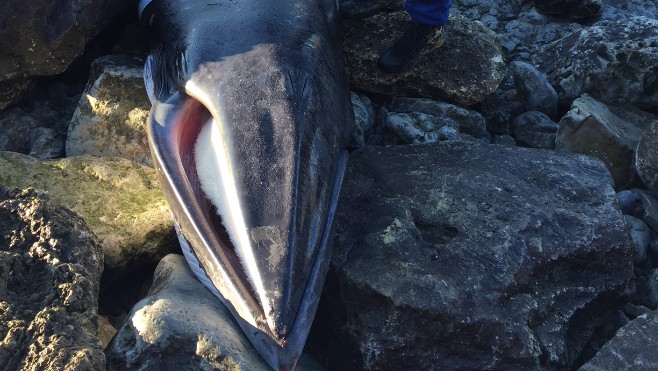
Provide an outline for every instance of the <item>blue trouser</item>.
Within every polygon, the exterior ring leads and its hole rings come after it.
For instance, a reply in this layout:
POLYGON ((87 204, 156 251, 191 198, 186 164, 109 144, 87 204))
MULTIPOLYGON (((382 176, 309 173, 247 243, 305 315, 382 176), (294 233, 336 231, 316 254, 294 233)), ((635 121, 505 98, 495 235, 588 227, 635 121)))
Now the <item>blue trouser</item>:
POLYGON ((448 20, 449 10, 452 4, 452 0, 405 0, 405 9, 412 18, 420 22, 434 26, 442 26, 446 24, 448 20))

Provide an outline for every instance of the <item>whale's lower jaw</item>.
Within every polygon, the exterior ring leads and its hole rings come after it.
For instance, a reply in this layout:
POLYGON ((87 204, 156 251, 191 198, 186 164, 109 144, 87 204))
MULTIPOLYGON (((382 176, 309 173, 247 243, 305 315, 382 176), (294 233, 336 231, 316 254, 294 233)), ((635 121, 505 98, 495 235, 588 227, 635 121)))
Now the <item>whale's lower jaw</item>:
MULTIPOLYGON (((203 284, 227 307, 259 354, 274 370, 292 370, 301 354, 313 321, 318 304, 329 265, 332 235, 332 224, 336 209, 338 199, 347 164, 347 152, 343 151, 339 156, 332 186, 332 194, 326 222, 321 238, 320 245, 311 273, 293 324, 285 339, 277 341, 269 334, 261 329, 254 327, 248 320, 244 319, 234 305, 222 295, 206 272, 204 266, 199 260, 192 247, 185 237, 178 224, 174 222, 178 238, 184 255, 192 271, 203 284)), ((231 294, 240 295, 237 293, 226 293, 231 294)))

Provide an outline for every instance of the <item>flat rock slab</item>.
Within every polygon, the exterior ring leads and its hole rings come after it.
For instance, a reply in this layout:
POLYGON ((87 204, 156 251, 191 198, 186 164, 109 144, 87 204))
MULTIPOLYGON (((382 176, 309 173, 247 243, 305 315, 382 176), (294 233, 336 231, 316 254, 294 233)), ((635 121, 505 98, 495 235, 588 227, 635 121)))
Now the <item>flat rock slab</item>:
POLYGON ((600 161, 589 157, 513 147, 447 142, 436 144, 361 149, 352 154, 335 224, 337 230, 330 274, 315 324, 321 337, 318 356, 336 368, 397 369, 569 369, 592 334, 592 322, 600 320, 633 290, 633 250, 621 212, 618 208, 608 171, 600 161))
POLYGON ((0 186, 0 370, 51 370, 84 371, 105 369, 105 360, 97 334, 97 314, 99 283, 103 265, 103 253, 98 241, 78 215, 54 203, 45 195, 34 190, 17 190, 9 191, 0 186))
POLYGON ((431 52, 423 58, 409 71, 399 74, 385 74, 377 67, 377 60, 381 52, 390 46, 402 33, 410 18, 404 11, 382 14, 378 14, 364 19, 354 20, 344 33, 344 59, 352 89, 388 95, 424 97, 439 100, 445 100, 464 105, 470 105, 481 101, 498 87, 504 76, 504 62, 502 52, 496 35, 479 22, 474 22, 460 16, 451 17, 448 25, 445 30, 446 41, 443 46, 431 52))
MULTIPOLYGON (((121 328, 106 350, 108 370, 162 370, 174 367, 183 370, 270 370, 269 366, 260 357, 233 318, 228 310, 191 272, 183 256, 173 254, 165 256, 156 269, 153 286, 147 297, 135 305, 130 314, 128 322, 121 328)), ((312 360, 306 359, 296 368, 300 370, 317 369, 312 360)))
POLYGON ((640 316, 626 325, 617 332, 614 338, 604 345, 594 358, 584 365, 578 370, 585 371, 601 371, 608 370, 613 371, 658 370, 658 310, 654 312, 640 316))
POLYGON ((0 152, 0 184, 10 187, 26 188, 31 187, 46 191, 53 201, 80 214, 93 232, 98 236, 105 252, 105 262, 106 276, 119 277, 135 269, 143 269, 145 264, 153 266, 177 244, 168 208, 154 170, 125 159, 117 158, 84 156, 67 158, 59 160, 38 160, 32 157, 10 152, 0 152))

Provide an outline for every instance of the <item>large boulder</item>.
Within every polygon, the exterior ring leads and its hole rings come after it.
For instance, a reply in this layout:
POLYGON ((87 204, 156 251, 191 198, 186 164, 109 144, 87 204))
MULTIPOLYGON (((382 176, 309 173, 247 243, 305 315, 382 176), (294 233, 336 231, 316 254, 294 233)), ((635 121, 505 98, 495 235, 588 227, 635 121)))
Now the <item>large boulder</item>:
POLYGON ((622 371, 645 370, 658 370, 658 310, 651 313, 642 315, 629 323, 618 331, 612 340, 606 343, 596 356, 579 369, 581 371, 592 371, 609 370, 622 371))
MULTIPOLYGON (((162 259, 156 270, 153 284, 148 296, 135 305, 129 316, 129 319, 119 331, 106 350, 108 370, 152 369, 156 370, 174 367, 185 370, 270 370, 269 366, 260 357, 233 318, 229 311, 191 272, 183 256, 171 254, 162 259)), ((304 356, 296 369, 303 370, 317 369, 312 361, 304 356)))
POLYGON ((609 104, 632 104, 641 107, 658 107, 658 91, 655 87, 658 82, 658 35, 658 20, 640 16, 614 21, 605 21, 594 26, 581 29, 547 46, 535 56, 534 62, 548 77, 562 101, 568 103, 583 94, 587 93, 609 104))
POLYGON ((446 30, 446 41, 444 45, 425 56, 407 72, 398 74, 385 74, 377 67, 377 60, 381 52, 391 45, 401 34, 410 19, 406 12, 381 13, 364 19, 354 20, 344 33, 344 58, 352 89, 388 95, 425 97, 437 100, 445 100, 464 105, 470 105, 481 101, 497 88, 504 76, 504 61, 496 35, 479 22, 474 22, 459 16, 451 17, 446 30))
POLYGON ((98 236, 105 251, 105 277, 118 277, 149 265, 153 266, 177 244, 170 217, 169 210, 158 182, 154 169, 120 158, 99 158, 86 156, 40 161, 29 156, 8 152, 0 152, 0 183, 6 186, 23 188, 32 187, 47 191, 53 201, 71 209, 81 215, 94 233, 98 236))
POLYGON ((336 237, 329 276, 316 321, 313 344, 318 355, 335 369, 508 369, 541 370, 570 369, 592 335, 594 326, 633 292, 633 253, 622 214, 618 210, 608 171, 598 160, 584 156, 557 154, 550 151, 457 142, 443 142, 421 146, 369 147, 352 153, 336 220, 336 237))
POLYGON ((637 175, 634 164, 635 152, 643 132, 647 130, 657 120, 656 116, 631 107, 617 107, 607 105, 588 95, 584 95, 574 101, 569 112, 560 120, 556 140, 556 150, 590 155, 598 158, 605 163, 612 175, 616 189, 624 189, 637 184, 637 175))
POLYGON ((152 166, 147 137, 147 119, 151 105, 144 88, 143 75, 143 61, 133 57, 116 55, 99 57, 91 66, 89 81, 71 121, 66 142, 66 156, 92 155, 97 156, 113 156, 126 158, 142 164, 152 166))
POLYGON ((105 369, 105 360, 97 334, 97 314, 99 283, 103 265, 103 254, 97 239, 78 215, 52 202, 42 193, 32 190, 8 190, 0 186, 0 370, 53 370, 84 371, 105 369))
POLYGON ((88 41, 97 35, 105 28, 117 20, 118 16, 134 10, 135 2, 131 0, 82 0, 78 1, 66 0, 59 1, 37 0, 26 1, 20 0, 5 0, 0 5, 0 86, 3 93, 0 94, 0 110, 13 102, 32 86, 31 81, 33 76, 55 75, 64 71, 74 59, 82 54, 88 41))

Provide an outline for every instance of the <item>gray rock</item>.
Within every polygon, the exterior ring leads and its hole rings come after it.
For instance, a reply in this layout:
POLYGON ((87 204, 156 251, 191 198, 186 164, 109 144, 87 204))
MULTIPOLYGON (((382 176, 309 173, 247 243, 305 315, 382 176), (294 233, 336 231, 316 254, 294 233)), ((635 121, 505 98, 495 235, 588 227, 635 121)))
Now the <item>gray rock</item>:
POLYGON ((58 74, 64 71, 74 59, 81 55, 87 43, 102 30, 117 20, 118 16, 135 7, 134 1, 124 0, 117 1, 109 0, 52 1, 44 0, 35 0, 27 2, 20 0, 5 0, 0 5, 0 68, 0 83, 2 94, 0 94, 0 109, 16 100, 31 84, 32 77, 58 74), (11 93, 7 95, 5 87, 11 87, 11 93))
POLYGON ((635 159, 635 169, 644 183, 651 191, 654 195, 658 196, 658 119, 656 122, 650 129, 644 131, 644 132, 637 148, 635 159))
POLYGON ((359 95, 352 92, 351 95, 351 99, 353 107, 355 119, 355 130, 353 135, 352 146, 356 148, 360 148, 364 147, 368 144, 368 139, 372 132, 376 117, 375 111, 369 98, 363 95, 359 95))
MULTIPOLYGON (((116 336, 106 350, 107 370, 152 369, 165 369, 174 367, 185 370, 269 370, 269 366, 262 360, 224 305, 200 282, 189 269, 184 257, 171 254, 162 259, 155 272, 154 281, 148 296, 135 305, 126 324, 120 328, 116 336)), ((300 361, 300 370, 313 369, 314 361, 300 361)))
POLYGON ((658 239, 656 239, 651 242, 649 246, 650 252, 651 250, 653 254, 658 257, 658 239))
POLYGON ((349 18, 361 18, 369 16, 379 12, 394 10, 399 10, 403 8, 404 0, 345 0, 340 2, 340 10, 344 17, 349 18))
POLYGON ((640 189, 632 189, 619 192, 617 197, 622 213, 641 219, 650 226, 653 230, 658 231, 658 201, 647 191, 640 189))
POLYGON ((538 12, 545 15, 565 17, 566 18, 576 20, 588 20, 596 17, 601 14, 603 5, 601 0, 534 0, 534 5, 538 12))
POLYGON ((628 107, 618 107, 608 106, 587 95, 582 96, 574 101, 569 112, 560 121, 556 141, 556 150, 585 154, 599 158, 606 164, 612 175, 616 189, 622 189, 633 185, 637 177, 633 163, 636 149, 643 131, 656 119, 653 115, 628 107))
POLYGON ((515 118, 512 125, 511 130, 516 141, 519 145, 541 149, 554 149, 558 125, 542 112, 532 111, 520 115, 515 118))
POLYGON ((461 139, 454 121, 441 117, 433 116, 418 112, 406 113, 387 112, 385 109, 380 112, 382 121, 380 125, 382 129, 389 134, 390 140, 385 140, 385 144, 420 144, 451 140, 455 141, 461 139))
POLYGON ((30 150, 28 154, 33 157, 40 159, 53 159, 63 157, 64 153, 64 148, 65 142, 64 138, 51 128, 37 127, 30 132, 29 145, 30 150))
POLYGON ((462 17, 451 17, 446 33, 446 41, 444 45, 430 53, 422 59, 409 71, 399 74, 384 74, 377 66, 377 60, 380 53, 389 46, 400 36, 409 17, 405 11, 374 15, 365 19, 354 20, 344 33, 344 58, 352 89, 381 94, 399 96, 413 96, 450 101, 465 105, 469 105, 479 102, 496 89, 503 77, 504 60, 496 35, 479 22, 474 22, 462 17))
POLYGON ((77 214, 51 202, 47 196, 33 190, 18 190, 8 191, 0 185, 0 340, 0 370, 105 370, 105 361, 97 333, 97 313, 99 284, 103 263, 103 254, 97 239, 77 214))
POLYGON ((648 296, 649 304, 654 309, 658 308, 658 269, 654 269, 649 277, 647 281, 648 291, 648 296))
POLYGON ((629 228, 629 233, 634 243, 635 248, 635 252, 633 260, 636 265, 640 265, 647 261, 647 253, 651 238, 651 231, 645 222, 632 216, 626 215, 624 218, 629 228))
POLYGON ((535 56, 534 62, 548 77, 563 102, 569 102, 586 92, 609 104, 631 104, 641 107, 658 107, 658 91, 655 87, 658 67, 658 20, 644 17, 634 17, 615 21, 605 21, 591 27, 581 29, 547 46, 535 56))
POLYGON ((10 151, 28 154, 29 150, 29 140, 31 131, 39 126, 39 123, 33 118, 27 115, 25 111, 19 108, 15 108, 2 113, 0 117, 0 150, 5 151, 10 151))
POLYGON ((514 138, 509 135, 495 135, 493 138, 493 144, 503 145, 508 146, 515 146, 516 142, 514 138))
POLYGON ((600 161, 587 157, 521 148, 453 142, 444 142, 422 146, 370 147, 352 153, 336 220, 336 236, 330 274, 322 301, 332 305, 322 306, 315 324, 326 327, 325 340, 324 357, 343 369, 521 369, 526 370, 569 369, 592 334, 591 325, 613 311, 634 289, 632 251, 625 224, 615 202, 609 174, 600 161))
POLYGON ((658 310, 654 312, 640 316, 619 330, 614 337, 607 343, 603 347, 596 355, 596 356, 579 369, 581 371, 601 371, 605 370, 624 371, 647 370, 654 370, 658 369, 658 336, 658 310))
POLYGON ((143 61, 133 57, 112 55, 98 58, 91 66, 90 78, 69 126, 66 147, 66 156, 76 156, 85 155, 122 157, 149 166, 153 166, 147 139, 147 119, 151 105, 144 88, 143 77, 143 61))
POLYGON ((540 72, 533 66, 525 62, 517 61, 510 65, 517 90, 526 111, 539 111, 552 118, 556 118, 558 105, 558 98, 555 90, 548 81, 545 75, 540 72))
POLYGON ((450 123, 450 126, 455 128, 462 133, 481 140, 488 140, 489 136, 486 127, 486 123, 484 118, 480 113, 451 104, 443 102, 439 102, 428 99, 418 98, 394 97, 390 101, 385 107, 390 111, 400 113, 420 113, 431 116, 438 117, 445 121, 450 123))

